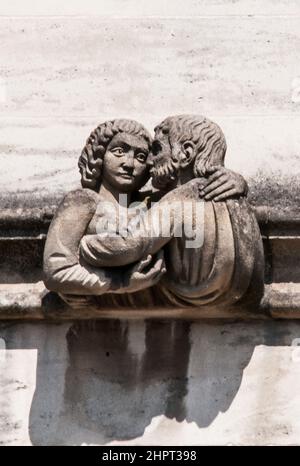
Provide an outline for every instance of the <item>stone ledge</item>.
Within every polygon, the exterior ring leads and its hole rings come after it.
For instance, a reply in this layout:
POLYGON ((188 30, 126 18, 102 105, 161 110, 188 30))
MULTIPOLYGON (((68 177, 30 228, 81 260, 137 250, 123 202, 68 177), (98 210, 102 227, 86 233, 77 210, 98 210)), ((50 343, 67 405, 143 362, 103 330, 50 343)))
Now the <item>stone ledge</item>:
POLYGON ((258 309, 248 310, 237 307, 225 310, 208 308, 186 308, 180 309, 155 307, 151 309, 126 309, 95 309, 89 308, 76 310, 69 307, 53 293, 49 293, 45 288, 42 281, 42 258, 44 243, 50 222, 57 205, 56 201, 39 207, 20 207, 2 210, 0 214, 0 253, 2 265, 0 269, 0 320, 65 320, 115 318, 136 319, 152 318, 193 319, 236 319, 242 320, 265 319, 300 319, 300 212, 272 208, 264 206, 256 207, 255 211, 259 222, 264 241, 266 264, 266 284, 265 295, 258 309))
MULTIPOLYGON (((42 280, 42 260, 44 243, 50 222, 57 205, 49 200, 49 204, 38 207, 20 207, 3 209, 0 213, 0 255, 1 259, 0 276, 0 283, 33 283, 42 280)), ((255 208, 256 215, 259 223, 264 242, 266 265, 265 279, 267 284, 286 282, 300 283, 300 212, 267 207, 268 206, 260 206, 255 208)))
POLYGON ((155 307, 151 309, 143 308, 95 309, 90 307, 78 310, 70 308, 53 293, 49 292, 41 282, 36 283, 0 285, 0 320, 72 320, 112 318, 123 319, 147 319, 151 318, 169 319, 220 319, 259 320, 286 319, 300 319, 300 283, 279 283, 266 286, 265 295, 259 307, 254 313, 237 306, 226 310, 207 308, 169 308, 155 307))
MULTIPOLYGON (((40 207, 28 207, 4 208, 0 213, 0 239, 8 237, 39 237, 42 239, 46 234, 50 223, 60 200, 58 199, 49 205, 45 205, 40 207)), ((263 235, 286 234, 300 234, 300 211, 271 207, 270 206, 253 206, 253 207, 263 235)))

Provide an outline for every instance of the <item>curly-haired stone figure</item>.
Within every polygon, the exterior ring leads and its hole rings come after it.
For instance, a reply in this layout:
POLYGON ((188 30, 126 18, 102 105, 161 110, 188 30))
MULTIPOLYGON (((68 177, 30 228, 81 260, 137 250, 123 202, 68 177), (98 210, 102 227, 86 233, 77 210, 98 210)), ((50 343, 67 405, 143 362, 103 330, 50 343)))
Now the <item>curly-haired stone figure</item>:
MULTIPOLYGON (((95 130, 90 135, 83 150, 79 159, 78 164, 81 174, 81 183, 83 188, 89 188, 98 192, 100 188, 102 177, 102 170, 104 157, 107 149, 113 138, 119 134, 139 138, 145 145, 142 163, 145 163, 148 154, 152 143, 152 138, 146 129, 139 123, 133 120, 118 119, 106 122, 97 126, 95 130)), ((135 178, 135 182, 139 188, 146 182, 149 175, 146 164, 141 171, 142 179, 135 178)), ((126 182, 122 181, 122 189, 126 190, 126 182)), ((129 191, 132 191, 131 186, 129 191)))
POLYGON ((116 270, 91 267, 79 257, 79 245, 82 238, 86 233, 95 233, 95 223, 93 217, 101 205, 116 204, 119 199, 119 194, 126 193, 130 203, 131 193, 136 191, 145 184, 149 176, 149 168, 146 163, 151 145, 151 137, 144 127, 137 122, 130 120, 115 120, 106 122, 98 126, 90 135, 79 159, 79 164, 83 189, 71 192, 65 196, 54 217, 50 226, 44 252, 44 273, 46 286, 51 290, 58 292, 67 302, 71 302, 70 295, 100 295, 107 292, 120 293, 136 291, 156 283, 164 272, 164 267, 161 255, 153 260, 151 268, 144 271, 145 267, 149 265, 149 260, 143 260, 129 269, 121 275, 116 270), (119 154, 121 146, 126 153, 125 161, 119 154))
POLYGON ((241 298, 249 287, 259 253, 254 252, 252 261, 241 253, 257 236, 256 224, 243 201, 234 201, 236 220, 231 218, 226 203, 209 202, 210 198, 215 200, 242 195, 247 187, 240 176, 221 167, 226 151, 225 139, 219 127, 207 119, 183 116, 166 119, 156 130, 156 138, 153 145, 153 153, 149 157, 151 137, 139 123, 128 120, 115 120, 99 125, 89 138, 79 160, 83 189, 68 194, 61 204, 49 230, 44 257, 45 283, 49 289, 59 292, 68 303, 70 295, 106 295, 99 301, 99 305, 131 305, 140 303, 137 291, 148 287, 147 304, 152 305, 159 296, 162 303, 183 305, 216 303, 218 301, 231 304, 241 298), (141 229, 139 233, 128 231, 125 237, 120 231, 109 237, 98 234, 97 227, 99 220, 110 219, 112 215, 111 206, 117 206, 119 212, 127 208, 149 176, 149 168, 152 164, 153 185, 161 189, 170 190, 145 216, 158 216, 166 212, 166 207, 173 206, 170 231, 167 236, 160 231, 153 237, 141 229), (188 200, 205 206, 203 219, 204 243, 191 250, 185 248, 185 237, 175 238, 174 209, 176 200, 188 200), (149 298, 155 284, 161 279, 166 270, 162 254, 163 246, 167 254, 167 274, 161 285, 155 287, 155 300, 149 298), (242 234, 241 209, 250 230, 242 234), (239 286, 235 277, 239 274, 244 277, 243 286, 239 286), (126 194, 126 205, 120 205, 120 194, 126 194), (122 299, 117 298, 114 294, 122 294, 122 299), (245 258, 247 264, 239 267, 245 258), (178 262, 178 250, 182 252, 178 262))

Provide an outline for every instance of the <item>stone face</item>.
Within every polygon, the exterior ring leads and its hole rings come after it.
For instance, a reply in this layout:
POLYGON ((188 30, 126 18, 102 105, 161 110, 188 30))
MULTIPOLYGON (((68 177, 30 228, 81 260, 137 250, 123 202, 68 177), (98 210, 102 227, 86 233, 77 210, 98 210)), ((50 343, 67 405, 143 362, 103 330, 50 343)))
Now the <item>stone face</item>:
POLYGON ((252 304, 258 304, 263 294, 264 272, 263 246, 257 222, 243 197, 247 187, 243 177, 223 168, 227 142, 220 128, 206 117, 182 115, 168 118, 156 127, 154 142, 140 123, 129 120, 112 120, 99 125, 90 135, 79 159, 79 165, 83 189, 71 192, 65 197, 52 221, 45 246, 44 261, 45 284, 49 290, 57 292, 71 306, 80 308, 90 306, 109 307, 109 298, 99 299, 100 295, 109 294, 112 308, 126 306, 126 301, 140 302, 137 293, 156 285, 152 292, 143 295, 149 309, 155 305, 178 306, 231 306, 248 296, 252 304), (150 175, 155 192, 151 192, 144 198, 159 199, 153 206, 141 201, 138 210, 130 207, 150 175))

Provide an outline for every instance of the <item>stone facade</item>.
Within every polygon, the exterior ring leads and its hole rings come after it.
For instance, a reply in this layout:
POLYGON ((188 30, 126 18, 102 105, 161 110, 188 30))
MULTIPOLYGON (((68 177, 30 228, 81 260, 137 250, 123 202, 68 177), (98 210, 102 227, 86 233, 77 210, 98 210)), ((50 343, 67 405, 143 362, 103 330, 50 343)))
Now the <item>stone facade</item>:
POLYGON ((298 64, 300 9, 297 1, 273 0, 262 2, 247 0, 187 1, 185 12, 180 1, 129 2, 120 10, 120 0, 97 2, 90 0, 63 6, 47 1, 38 6, 32 2, 14 2, 0 7, 1 44, 0 95, 0 198, 1 202, 0 223, 0 445, 103 444, 239 444, 299 444, 299 418, 300 402, 297 393, 299 375, 300 301, 300 202, 299 179, 300 70, 298 64), (118 117, 131 118, 143 122, 150 131, 164 116, 181 113, 204 114, 218 122, 226 134, 228 149, 225 166, 243 175, 249 186, 249 200, 254 208, 264 243, 265 269, 265 292, 263 300, 246 314, 243 309, 209 313, 199 309, 193 310, 157 308, 152 312, 142 307, 119 310, 86 310, 80 314, 46 291, 42 281, 42 256, 49 225, 58 204, 67 192, 80 187, 76 163, 89 130, 101 121, 118 117))

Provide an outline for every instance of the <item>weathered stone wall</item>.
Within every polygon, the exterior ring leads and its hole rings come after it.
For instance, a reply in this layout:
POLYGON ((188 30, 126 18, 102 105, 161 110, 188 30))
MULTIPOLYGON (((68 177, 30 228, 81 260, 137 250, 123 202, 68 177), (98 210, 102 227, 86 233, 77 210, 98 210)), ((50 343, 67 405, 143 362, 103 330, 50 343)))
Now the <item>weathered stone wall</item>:
POLYGON ((300 351, 295 345, 300 334, 300 322, 246 323, 196 323, 179 321, 133 322, 115 320, 66 324, 0 324, 0 336, 8 349, 1 352, 0 367, 0 443, 7 445, 102 444, 112 443, 181 445, 214 444, 258 445, 275 444, 299 444, 300 428, 300 401, 298 392, 300 373, 300 351))
POLYGON ((244 0, 186 1, 183 9, 180 1, 91 1, 85 2, 72 2, 72 6, 60 6, 58 2, 43 2, 43 6, 30 2, 12 2, 1 6, 0 17, 1 41, 0 46, 1 68, 0 143, 2 167, 0 178, 1 192, 36 193, 58 195, 78 185, 77 158, 88 134, 100 121, 118 116, 141 120, 151 130, 165 115, 183 113, 200 113, 214 118, 224 129, 228 142, 227 165, 243 174, 250 182, 252 198, 259 204, 281 205, 290 207, 300 200, 298 178, 299 174, 300 69, 299 64, 300 33, 299 23, 300 6, 297 1, 270 0, 266 2, 244 0))
MULTIPOLYGON (((252 202, 257 206, 271 207, 293 218, 299 214, 300 132, 300 3, 296 0, 185 0, 159 0, 47 1, 39 2, 18 0, 0 4, 0 208, 10 208, 15 221, 24 206, 44 209, 56 203, 63 193, 79 185, 77 158, 91 129, 106 118, 125 117, 141 120, 150 130, 167 114, 204 113, 222 126, 228 141, 227 166, 241 172, 249 182, 252 202)), ((299 444, 300 403, 297 390, 300 377, 300 359, 296 346, 300 337, 299 321, 234 322, 144 321, 110 321, 55 323, 1 322, 0 330, 0 444, 100 444, 114 442, 145 444, 299 444)), ((22 283, 40 280, 41 231, 30 225, 26 233, 17 228, 5 231, 0 217, 0 293, 8 285, 22 290, 22 283), (20 250, 21 262, 15 258, 20 250)), ((286 227, 274 222, 268 244, 270 282, 299 282, 299 232, 294 225, 286 227)))

